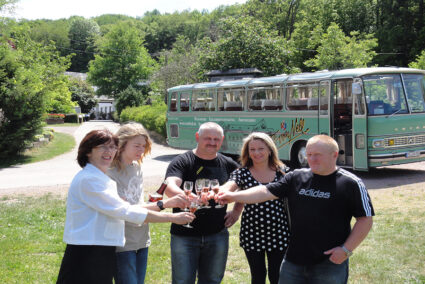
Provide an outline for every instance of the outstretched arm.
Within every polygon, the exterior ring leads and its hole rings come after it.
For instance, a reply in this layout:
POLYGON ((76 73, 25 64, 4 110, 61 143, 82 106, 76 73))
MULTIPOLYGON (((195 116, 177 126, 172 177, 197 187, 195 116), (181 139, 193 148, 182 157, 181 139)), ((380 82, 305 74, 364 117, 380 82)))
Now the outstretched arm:
POLYGON ((246 203, 250 204, 264 202, 268 200, 279 199, 269 191, 264 185, 260 185, 243 191, 233 192, 220 192, 218 197, 218 201, 223 204, 225 204, 233 202, 246 203))
POLYGON ((162 213, 148 210, 148 215, 146 216, 145 223, 157 223, 170 222, 178 224, 186 224, 192 222, 195 217, 196 216, 192 213, 188 212, 184 212, 176 213, 175 214, 166 212, 162 213))
MULTIPOLYGON (((355 223, 350 234, 344 244, 343 244, 345 248, 352 252, 356 248, 358 247, 368 234, 373 224, 373 220, 371 216, 367 216, 363 217, 357 217, 355 223)), ((347 256, 345 252, 342 247, 338 246, 327 251, 323 253, 330 256, 329 260, 335 263, 339 264, 346 260, 347 256)))

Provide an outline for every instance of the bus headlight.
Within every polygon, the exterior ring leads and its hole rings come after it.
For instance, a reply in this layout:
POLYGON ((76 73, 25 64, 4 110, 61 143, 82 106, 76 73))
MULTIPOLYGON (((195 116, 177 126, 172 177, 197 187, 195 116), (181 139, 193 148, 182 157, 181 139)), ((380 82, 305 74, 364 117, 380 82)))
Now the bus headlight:
POLYGON ((373 148, 379 148, 384 147, 384 139, 376 139, 372 141, 372 144, 373 148))

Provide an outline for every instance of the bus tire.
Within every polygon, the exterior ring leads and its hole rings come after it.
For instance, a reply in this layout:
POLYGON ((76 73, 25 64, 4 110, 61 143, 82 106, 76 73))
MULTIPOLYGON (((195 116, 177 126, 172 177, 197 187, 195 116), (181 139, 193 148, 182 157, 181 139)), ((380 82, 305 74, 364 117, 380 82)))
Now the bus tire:
POLYGON ((294 169, 295 168, 307 168, 308 166, 307 158, 306 153, 306 141, 301 141, 295 146, 291 156, 291 163, 294 169))

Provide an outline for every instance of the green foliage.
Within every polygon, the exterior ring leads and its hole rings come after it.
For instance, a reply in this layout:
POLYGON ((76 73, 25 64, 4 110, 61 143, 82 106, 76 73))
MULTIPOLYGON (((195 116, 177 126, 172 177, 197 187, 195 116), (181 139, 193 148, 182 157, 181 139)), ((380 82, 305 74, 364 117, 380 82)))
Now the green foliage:
POLYGON ((88 69, 88 62, 94 59, 94 44, 96 39, 100 34, 100 29, 98 25, 95 21, 82 18, 83 17, 78 17, 73 20, 70 27, 68 35, 72 52, 78 54, 78 56, 73 56, 71 62, 71 66, 70 70, 76 72, 86 72, 88 69))
POLYGON ((317 50, 318 54, 312 59, 306 61, 305 65, 319 69, 327 69, 332 70, 348 68, 362 67, 366 67, 368 64, 376 54, 372 49, 377 46, 377 41, 370 35, 359 36, 359 32, 351 32, 351 37, 347 37, 339 27, 337 24, 333 23, 327 29, 326 33, 322 33, 322 29, 319 25, 312 33, 312 43, 318 44, 317 50))
POLYGON ((97 105, 97 100, 95 96, 95 92, 92 86, 91 86, 85 81, 78 78, 70 78, 70 84, 69 88, 71 95, 72 101, 77 102, 81 109, 81 113, 89 113, 92 108, 97 105))
POLYGON ((222 70, 226 70, 236 68, 247 68, 254 67, 262 70, 264 75, 267 76, 298 71, 291 68, 289 62, 290 48, 285 39, 279 36, 276 31, 267 29, 261 22, 251 17, 242 17, 237 19, 231 18, 227 18, 220 22, 220 37, 217 41, 213 42, 209 39, 204 39, 201 43, 201 53, 199 61, 200 69, 207 71, 215 69, 222 70))
POLYGON ((49 112, 62 113, 71 111, 72 104, 70 100, 70 94, 67 87, 67 79, 64 73, 67 63, 67 58, 61 58, 53 48, 34 43, 23 29, 16 29, 14 43, 17 49, 11 49, 8 43, 0 42, 0 104, 1 108, 0 125, 0 158, 12 157, 22 151, 35 134, 39 133, 44 113, 49 112))
POLYGON ((156 101, 151 105, 146 105, 138 107, 129 107, 125 109, 121 112, 120 119, 121 122, 133 121, 141 123, 145 127, 150 130, 152 130, 166 137, 166 129, 165 125, 166 121, 166 111, 167 107, 164 102, 160 101, 156 101))
POLYGON ((416 61, 410 63, 409 66, 410 67, 412 68, 423 69, 425 70, 425 51, 424 49, 418 57, 417 55, 416 61))
POLYGON ((117 98, 119 93, 131 86, 136 86, 147 79, 153 72, 156 64, 143 46, 143 40, 140 36, 139 30, 130 22, 123 22, 116 25, 102 38, 98 42, 98 47, 100 54, 95 55, 95 60, 90 62, 88 77, 89 82, 98 87, 97 93, 100 95, 112 96, 117 98))
POLYGON ((192 46, 188 39, 182 36, 179 36, 173 46, 173 50, 166 50, 160 53, 159 59, 161 66, 153 75, 152 79, 158 86, 163 96, 167 93, 167 89, 174 86, 198 82, 198 75, 197 64, 199 56, 199 48, 192 46))
POLYGON ((116 101, 116 109, 119 115, 122 111, 124 109, 127 107, 137 107, 141 105, 144 101, 145 100, 145 96, 141 90, 137 90, 131 86, 124 90, 123 92, 119 93, 118 98, 116 101))

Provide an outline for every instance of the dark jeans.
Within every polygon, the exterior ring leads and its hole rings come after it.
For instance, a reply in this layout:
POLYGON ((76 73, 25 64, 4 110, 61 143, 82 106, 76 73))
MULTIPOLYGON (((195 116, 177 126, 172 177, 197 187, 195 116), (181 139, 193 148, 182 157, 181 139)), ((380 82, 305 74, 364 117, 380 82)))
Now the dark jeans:
POLYGON ((136 251, 135 250, 131 251, 119 252, 116 254, 117 260, 117 269, 116 284, 143 284, 145 280, 146 271, 147 267, 148 255, 148 247, 142 248, 136 251))
POLYGON ((223 229, 222 231, 216 234, 201 236, 187 236, 171 235, 171 250, 172 272, 172 284, 194 284, 198 275, 198 284, 220 284, 224 275, 227 260, 229 236, 227 229, 223 229))
POLYGON ((335 264, 327 259, 320 263, 313 265, 309 265, 305 266, 301 265, 297 265, 286 260, 283 260, 280 273, 279 284, 343 284, 347 283, 348 277, 348 259, 341 264, 335 264))
POLYGON ((78 245, 72 245, 68 244, 66 248, 58 276, 57 283, 72 284, 78 283, 81 284, 107 284, 112 283, 112 280, 115 273, 115 246, 100 246, 78 245))
POLYGON ((251 284, 266 284, 266 276, 268 272, 268 277, 271 284, 278 284, 280 268, 285 252, 277 250, 273 251, 263 251, 259 252, 255 251, 244 251, 247 258, 250 267, 251 275, 251 284), (267 254, 268 271, 266 267, 266 256, 267 254))

